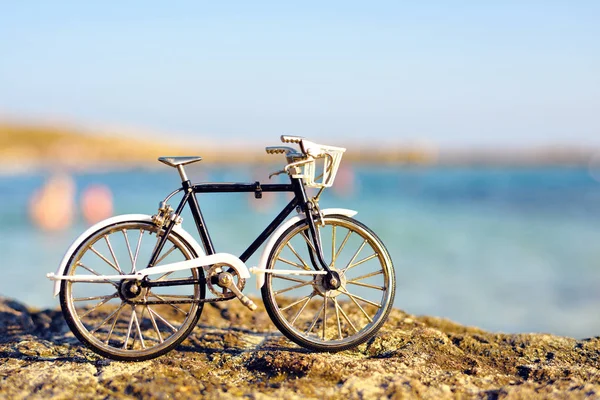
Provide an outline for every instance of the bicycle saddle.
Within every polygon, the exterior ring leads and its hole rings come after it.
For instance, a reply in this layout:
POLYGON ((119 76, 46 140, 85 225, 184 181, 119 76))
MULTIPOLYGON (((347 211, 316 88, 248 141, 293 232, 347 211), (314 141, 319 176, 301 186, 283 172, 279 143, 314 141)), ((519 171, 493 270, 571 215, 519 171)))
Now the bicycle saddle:
POLYGON ((159 157, 158 160, 159 161, 167 165, 172 167, 176 167, 180 165, 185 165, 200 161, 202 160, 202 157, 196 156, 189 156, 187 157, 159 157))

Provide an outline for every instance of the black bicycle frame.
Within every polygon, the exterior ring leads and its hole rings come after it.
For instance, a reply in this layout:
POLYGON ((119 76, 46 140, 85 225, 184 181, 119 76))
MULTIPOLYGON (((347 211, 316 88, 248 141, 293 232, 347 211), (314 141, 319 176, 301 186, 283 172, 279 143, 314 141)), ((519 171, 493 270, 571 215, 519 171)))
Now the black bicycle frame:
MULTIPOLYGON (((324 259, 320 237, 313 218, 313 204, 308 200, 302 180, 297 178, 291 178, 291 184, 262 184, 258 182, 252 183, 212 183, 192 184, 189 180, 182 182, 182 188, 184 195, 175 211, 176 216, 180 215, 186 205, 188 203, 204 248, 207 255, 215 254, 215 250, 198 202, 196 193, 233 193, 254 192, 256 198, 261 198, 263 192, 294 192, 294 197, 281 211, 256 239, 252 242, 239 258, 245 263, 288 216, 297 206, 305 214, 310 236, 316 255, 316 261, 311 250, 310 254, 313 267, 317 270, 323 269, 328 272, 332 272, 324 259)), ((153 267, 166 242, 169 235, 176 224, 176 218, 170 221, 155 248, 149 263, 147 267, 153 267)), ((170 286, 166 281, 163 285, 157 282, 149 285, 170 286)), ((177 284, 187 284, 184 280, 182 282, 177 284)))

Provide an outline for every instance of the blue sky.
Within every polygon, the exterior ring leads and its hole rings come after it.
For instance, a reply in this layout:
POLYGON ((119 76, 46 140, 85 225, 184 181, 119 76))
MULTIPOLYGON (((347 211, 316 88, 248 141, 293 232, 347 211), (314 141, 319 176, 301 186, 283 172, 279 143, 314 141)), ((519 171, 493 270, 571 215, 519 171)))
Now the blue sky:
POLYGON ((357 140, 370 143, 425 142, 447 147, 511 147, 562 144, 600 147, 600 2, 596 1, 445 1, 294 2, 202 1, 161 2, 157 1, 98 2, 68 1, 4 1, 0 6, 0 116, 36 121, 59 120, 87 127, 115 126, 151 132, 164 132, 192 140, 253 137, 271 143, 282 133, 302 135, 323 142, 357 140))

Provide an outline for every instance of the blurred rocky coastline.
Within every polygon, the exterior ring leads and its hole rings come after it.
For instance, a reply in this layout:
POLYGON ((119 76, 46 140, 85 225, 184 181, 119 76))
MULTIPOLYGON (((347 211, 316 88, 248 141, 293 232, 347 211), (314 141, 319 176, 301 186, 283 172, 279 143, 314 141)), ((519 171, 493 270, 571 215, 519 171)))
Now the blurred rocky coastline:
POLYGON ((422 398, 426 399, 463 398, 492 399, 515 398, 600 398, 600 338, 579 340, 543 334, 508 334, 492 333, 433 317, 409 315, 400 310, 393 310, 387 323, 375 338, 355 349, 334 354, 309 352, 292 344, 278 333, 262 307, 252 314, 236 301, 206 306, 197 327, 178 348, 157 359, 135 363, 115 362, 98 356, 80 344, 69 331, 59 310, 34 310, 16 301, 0 297, 0 398, 125 398, 312 399, 422 398))
MULTIPOLYGON (((179 156, 200 155, 211 164, 253 164, 276 163, 280 160, 268 155, 260 148, 250 147, 251 137, 245 143, 228 140, 194 140, 191 144, 178 141, 171 135, 144 135, 138 132, 135 136, 116 129, 94 131, 62 125, 29 124, 0 121, 0 171, 15 171, 48 169, 72 171, 102 169, 135 168, 142 167, 159 168, 160 164, 155 161, 160 156, 179 156)), ((435 144, 424 142, 382 142, 356 143, 349 137, 345 143, 332 144, 349 147, 343 158, 346 162, 372 164, 432 165, 451 166, 455 165, 526 166, 550 165, 555 166, 586 166, 600 159, 600 149, 571 146, 551 146, 540 148, 518 148, 514 149, 490 148, 464 149, 439 149, 435 144)), ((278 138, 274 137, 272 145, 277 145, 278 138)))

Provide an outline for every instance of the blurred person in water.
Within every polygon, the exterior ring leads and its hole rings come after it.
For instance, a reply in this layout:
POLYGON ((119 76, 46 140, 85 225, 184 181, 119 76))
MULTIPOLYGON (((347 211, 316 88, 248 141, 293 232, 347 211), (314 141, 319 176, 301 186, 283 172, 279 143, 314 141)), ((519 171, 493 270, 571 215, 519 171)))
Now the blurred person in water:
POLYGON ((59 173, 52 176, 47 180, 43 186, 34 192, 30 199, 29 208, 30 217, 33 223, 44 230, 51 231, 61 230, 67 228, 72 222, 74 217, 75 203, 75 184, 72 178, 66 174, 59 173))
POLYGON ((107 186, 99 184, 92 184, 85 189, 82 193, 80 204, 82 215, 88 224, 93 224, 110 217, 113 213, 113 203, 112 194, 110 190, 107 186))
MULTIPOLYGON (((76 204, 75 199, 76 187, 72 178, 68 174, 58 173, 49 178, 42 187, 35 191, 31 197, 29 207, 30 218, 35 225, 46 231, 56 231, 68 228, 73 222, 75 216, 76 204)), ((113 205, 112 194, 109 188, 100 184, 93 184, 85 188, 82 193, 80 203, 81 215, 88 224, 93 224, 111 216, 113 212, 113 205)))
POLYGON ((355 193, 356 189, 356 179, 353 168, 351 166, 342 164, 337 172, 334 184, 332 188, 335 194, 342 197, 350 197, 355 193))

